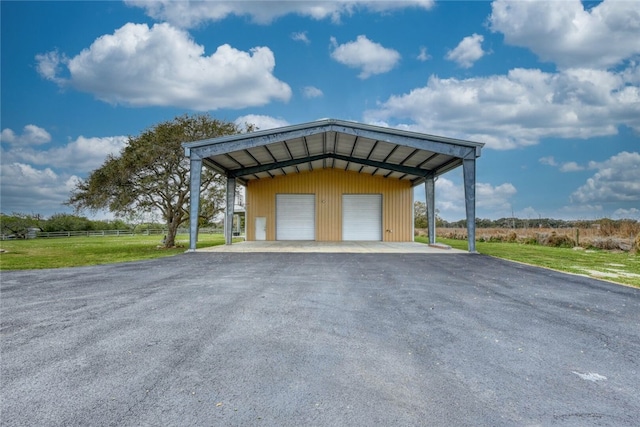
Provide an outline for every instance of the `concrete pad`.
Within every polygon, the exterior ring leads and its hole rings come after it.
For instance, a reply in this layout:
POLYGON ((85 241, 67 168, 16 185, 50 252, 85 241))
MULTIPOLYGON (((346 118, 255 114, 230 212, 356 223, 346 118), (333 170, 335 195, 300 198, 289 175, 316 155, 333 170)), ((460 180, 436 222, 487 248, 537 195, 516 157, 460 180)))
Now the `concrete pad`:
POLYGON ((294 253, 411 253, 440 254, 462 254, 469 252, 451 248, 445 245, 430 245, 412 242, 380 242, 360 241, 338 242, 294 241, 247 241, 227 245, 223 245, 201 249, 197 252, 269 252, 294 253))

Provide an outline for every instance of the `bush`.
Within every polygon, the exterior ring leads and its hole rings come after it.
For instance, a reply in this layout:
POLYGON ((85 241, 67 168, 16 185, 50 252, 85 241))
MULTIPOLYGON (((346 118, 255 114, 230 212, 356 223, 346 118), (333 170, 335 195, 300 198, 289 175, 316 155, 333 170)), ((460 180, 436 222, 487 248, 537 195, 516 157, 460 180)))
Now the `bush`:
POLYGON ((553 247, 572 248, 576 246, 575 241, 571 238, 565 235, 559 235, 555 232, 552 232, 542 243, 543 245, 553 247))
POLYGON ((424 229, 420 229, 416 228, 414 231, 414 236, 419 237, 426 237, 428 236, 428 232, 424 229))
POLYGON ((624 239, 613 237, 605 237, 601 238, 596 238, 592 239, 590 246, 593 248, 605 250, 616 250, 629 251, 632 249, 632 245, 624 239))

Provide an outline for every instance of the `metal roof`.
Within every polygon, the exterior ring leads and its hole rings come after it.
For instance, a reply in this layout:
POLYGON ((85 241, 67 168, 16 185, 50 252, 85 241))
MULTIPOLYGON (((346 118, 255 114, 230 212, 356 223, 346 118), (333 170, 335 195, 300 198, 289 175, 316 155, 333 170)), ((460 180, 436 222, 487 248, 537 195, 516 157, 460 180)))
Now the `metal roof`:
POLYGON ((209 167, 244 184, 251 180, 270 178, 326 168, 334 168, 377 176, 410 181, 414 186, 422 183, 428 176, 435 177, 462 165, 462 159, 474 159, 480 156, 483 143, 442 137, 334 119, 327 119, 309 123, 186 143, 183 144, 187 156, 197 156, 209 167))

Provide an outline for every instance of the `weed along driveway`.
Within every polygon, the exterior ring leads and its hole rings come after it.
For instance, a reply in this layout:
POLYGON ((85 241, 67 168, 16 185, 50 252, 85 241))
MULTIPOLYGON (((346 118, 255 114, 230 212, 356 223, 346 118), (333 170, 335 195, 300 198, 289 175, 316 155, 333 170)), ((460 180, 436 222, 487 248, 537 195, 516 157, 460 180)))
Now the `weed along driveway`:
POLYGON ((471 254, 253 253, 192 253, 158 260, 68 269, 1 272, 2 339, 2 426, 81 426, 90 425, 151 426, 260 425, 279 426, 322 425, 420 425, 451 426, 486 425, 637 426, 640 409, 640 290, 471 254))

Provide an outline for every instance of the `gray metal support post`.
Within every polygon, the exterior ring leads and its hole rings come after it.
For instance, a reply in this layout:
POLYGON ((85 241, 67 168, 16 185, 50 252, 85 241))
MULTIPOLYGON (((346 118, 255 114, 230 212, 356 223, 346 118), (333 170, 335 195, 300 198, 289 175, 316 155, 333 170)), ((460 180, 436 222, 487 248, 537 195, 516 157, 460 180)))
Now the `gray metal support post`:
POLYGON ((463 169, 464 185, 465 201, 467 226, 468 242, 468 250, 472 253, 476 253, 475 242, 475 222, 476 218, 475 205, 476 170, 476 162, 475 157, 471 159, 463 159, 463 169))
POLYGON ((428 227, 429 244, 436 244, 436 233, 435 206, 435 180, 433 176, 431 176, 426 179, 425 184, 425 188, 426 204, 428 227))
POLYGON ((224 224, 225 242, 226 245, 231 245, 233 236, 233 220, 235 201, 235 178, 231 177, 227 177, 226 196, 226 201, 225 222, 224 224))
POLYGON ((190 158, 190 243, 188 252, 195 252, 197 239, 200 196, 202 165, 202 159, 196 155, 192 154, 190 158))

